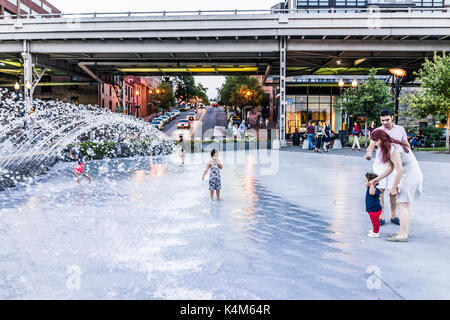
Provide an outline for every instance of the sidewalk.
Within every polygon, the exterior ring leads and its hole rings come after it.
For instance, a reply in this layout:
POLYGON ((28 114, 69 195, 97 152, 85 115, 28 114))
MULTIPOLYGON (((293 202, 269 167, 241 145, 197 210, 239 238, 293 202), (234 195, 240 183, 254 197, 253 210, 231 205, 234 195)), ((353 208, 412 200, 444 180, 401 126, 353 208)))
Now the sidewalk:
MULTIPOLYGON (((282 151, 297 152, 309 153, 325 156, 330 154, 356 157, 360 157, 364 158, 365 152, 365 148, 362 148, 361 151, 353 151, 348 147, 341 149, 335 149, 337 150, 330 149, 328 153, 324 153, 322 149, 320 154, 315 152, 311 150, 305 150, 300 146, 286 146, 281 148, 282 151)), ((447 154, 429 151, 413 151, 418 161, 441 162, 450 163, 450 154, 447 154)), ((373 156, 376 155, 374 151, 373 156)))

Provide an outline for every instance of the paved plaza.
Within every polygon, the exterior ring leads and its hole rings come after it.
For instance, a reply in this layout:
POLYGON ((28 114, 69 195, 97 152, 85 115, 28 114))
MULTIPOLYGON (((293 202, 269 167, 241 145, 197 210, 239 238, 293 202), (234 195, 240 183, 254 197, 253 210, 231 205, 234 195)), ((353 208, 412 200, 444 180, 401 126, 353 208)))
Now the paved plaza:
POLYGON ((388 299, 450 299, 450 278, 447 266, 450 262, 450 232, 448 187, 444 178, 450 175, 450 158, 419 160, 424 176, 424 197, 414 204, 409 243, 392 243, 385 241, 386 234, 397 230, 398 226, 388 223, 381 228, 381 239, 369 239, 366 235, 371 226, 364 204, 364 175, 373 164, 357 156, 264 150, 260 152, 221 152, 220 157, 225 166, 222 174, 223 202, 209 200, 208 181, 200 181, 208 155, 195 154, 187 156, 185 166, 181 166, 177 156, 153 159, 143 158, 87 162, 88 171, 95 181, 89 185, 85 179, 79 187, 72 177, 73 163, 59 163, 47 174, 31 182, 0 193, 0 299, 388 299))

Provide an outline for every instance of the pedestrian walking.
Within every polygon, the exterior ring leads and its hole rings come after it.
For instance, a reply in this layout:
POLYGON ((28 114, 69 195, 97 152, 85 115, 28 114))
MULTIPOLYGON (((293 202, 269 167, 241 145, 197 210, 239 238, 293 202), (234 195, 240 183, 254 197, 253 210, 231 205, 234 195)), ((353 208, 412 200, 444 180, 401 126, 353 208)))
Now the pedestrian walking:
POLYGON ((315 129, 313 125, 312 126, 312 121, 309 121, 308 124, 306 131, 307 133, 308 144, 309 146, 309 150, 311 150, 315 149, 313 142, 314 141, 315 133, 315 129))
POLYGON ((237 125, 236 123, 233 127, 233 135, 235 140, 237 140, 239 135, 239 130, 237 125))
POLYGON ((331 121, 327 120, 323 128, 324 135, 323 136, 323 148, 324 152, 328 152, 328 148, 331 143, 331 129, 330 122, 331 121))
MULTIPOLYGON (((390 137, 399 141, 407 143, 407 135, 405 129, 401 126, 394 124, 394 118, 390 109, 384 109, 380 111, 380 120, 383 125, 375 130, 384 130, 390 137)), ((384 191, 392 188, 392 186, 396 172, 395 170, 388 176, 381 180, 378 187, 381 193, 381 202, 383 209, 382 214, 380 217, 381 226, 385 224, 385 219, 384 215, 387 211, 384 202, 384 191)), ((382 153, 380 149, 377 149, 372 171, 379 176, 388 168, 388 165, 382 161, 382 153)), ((398 225, 400 224, 400 220, 396 215, 397 207, 396 202, 397 196, 389 193, 391 213, 391 222, 398 225)), ((369 146, 366 150, 365 158, 370 161, 371 160, 373 151, 376 146, 376 142, 372 138, 369 146)))
POLYGON ((388 168, 380 175, 371 182, 378 183, 383 179, 391 174, 395 169, 396 171, 390 194, 397 196, 396 206, 401 222, 399 232, 393 234, 389 234, 386 240, 393 242, 408 242, 409 238, 409 227, 412 214, 411 206, 414 199, 420 199, 422 194, 423 175, 419 165, 407 141, 400 141, 390 137, 383 129, 376 129, 372 134, 372 140, 376 142, 377 146, 381 150, 382 162, 387 164, 388 168))
POLYGON ((315 132, 315 146, 314 151, 320 153, 321 153, 320 149, 321 147, 323 134, 324 134, 321 121, 317 121, 315 127, 314 126, 315 132))
POLYGON ((263 128, 263 118, 260 114, 259 119, 259 127, 262 128, 263 128))
POLYGON ((373 238, 378 238, 379 236, 380 222, 379 218, 382 212, 382 207, 380 201, 380 197, 381 193, 379 189, 376 188, 377 183, 372 182, 379 176, 373 173, 367 173, 365 176, 365 185, 367 189, 366 194, 365 200, 366 204, 366 212, 368 212, 372 225, 373 229, 368 232, 367 236, 373 238))
POLYGON ((300 134, 298 128, 295 128, 295 132, 293 134, 293 146, 299 146, 300 144, 300 134))
POLYGON ((365 135, 364 134, 361 129, 358 123, 356 121, 355 123, 352 132, 354 139, 352 147, 352 152, 355 148, 356 145, 358 149, 359 152, 361 148, 359 142, 359 137, 363 135, 365 135))
POLYGON ((181 167, 182 166, 184 166, 185 157, 184 150, 184 140, 183 135, 180 135, 179 138, 180 138, 179 142, 179 146, 180 150, 179 154, 182 161, 181 167))
POLYGON ((220 196, 221 188, 221 179, 220 170, 224 169, 219 159, 219 152, 214 149, 211 152, 211 158, 207 165, 202 177, 202 181, 210 169, 209 186, 211 201, 214 201, 214 191, 216 194, 217 200, 221 200, 220 196))
POLYGON ((269 129, 269 120, 267 117, 265 121, 266 129, 269 129))
POLYGON ((241 138, 244 138, 245 136, 245 134, 247 127, 245 119, 241 122, 241 123, 239 127, 239 134, 241 138))

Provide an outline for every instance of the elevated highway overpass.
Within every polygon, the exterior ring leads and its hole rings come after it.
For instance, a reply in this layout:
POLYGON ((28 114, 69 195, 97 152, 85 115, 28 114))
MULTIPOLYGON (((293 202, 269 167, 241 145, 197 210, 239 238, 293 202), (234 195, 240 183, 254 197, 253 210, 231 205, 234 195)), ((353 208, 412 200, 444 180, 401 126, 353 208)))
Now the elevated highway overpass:
POLYGON ((98 82, 105 81, 105 76, 130 74, 145 75, 229 75, 244 74, 275 75, 280 77, 280 134, 284 136, 285 77, 306 74, 363 74, 373 67, 385 74, 390 67, 401 67, 407 70, 409 75, 420 67, 425 58, 431 56, 437 51, 450 51, 450 8, 417 9, 413 8, 360 8, 340 10, 329 8, 300 12, 296 10, 212 11, 179 12, 63 14, 56 16, 39 15, 20 17, 0 17, 0 60, 22 60, 25 81, 33 82, 33 63, 71 74, 84 75, 88 74, 98 82))

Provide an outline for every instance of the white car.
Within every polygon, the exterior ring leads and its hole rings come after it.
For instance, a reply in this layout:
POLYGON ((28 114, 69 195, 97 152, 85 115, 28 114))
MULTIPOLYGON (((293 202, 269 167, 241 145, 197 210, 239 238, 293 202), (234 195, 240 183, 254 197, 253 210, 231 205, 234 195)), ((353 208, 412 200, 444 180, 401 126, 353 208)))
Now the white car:
POLYGON ((169 123, 171 119, 167 116, 165 115, 161 117, 163 119, 164 123, 169 123))
POLYGON ((163 128, 163 123, 160 121, 153 121, 151 125, 156 128, 160 130, 164 129, 163 128))

